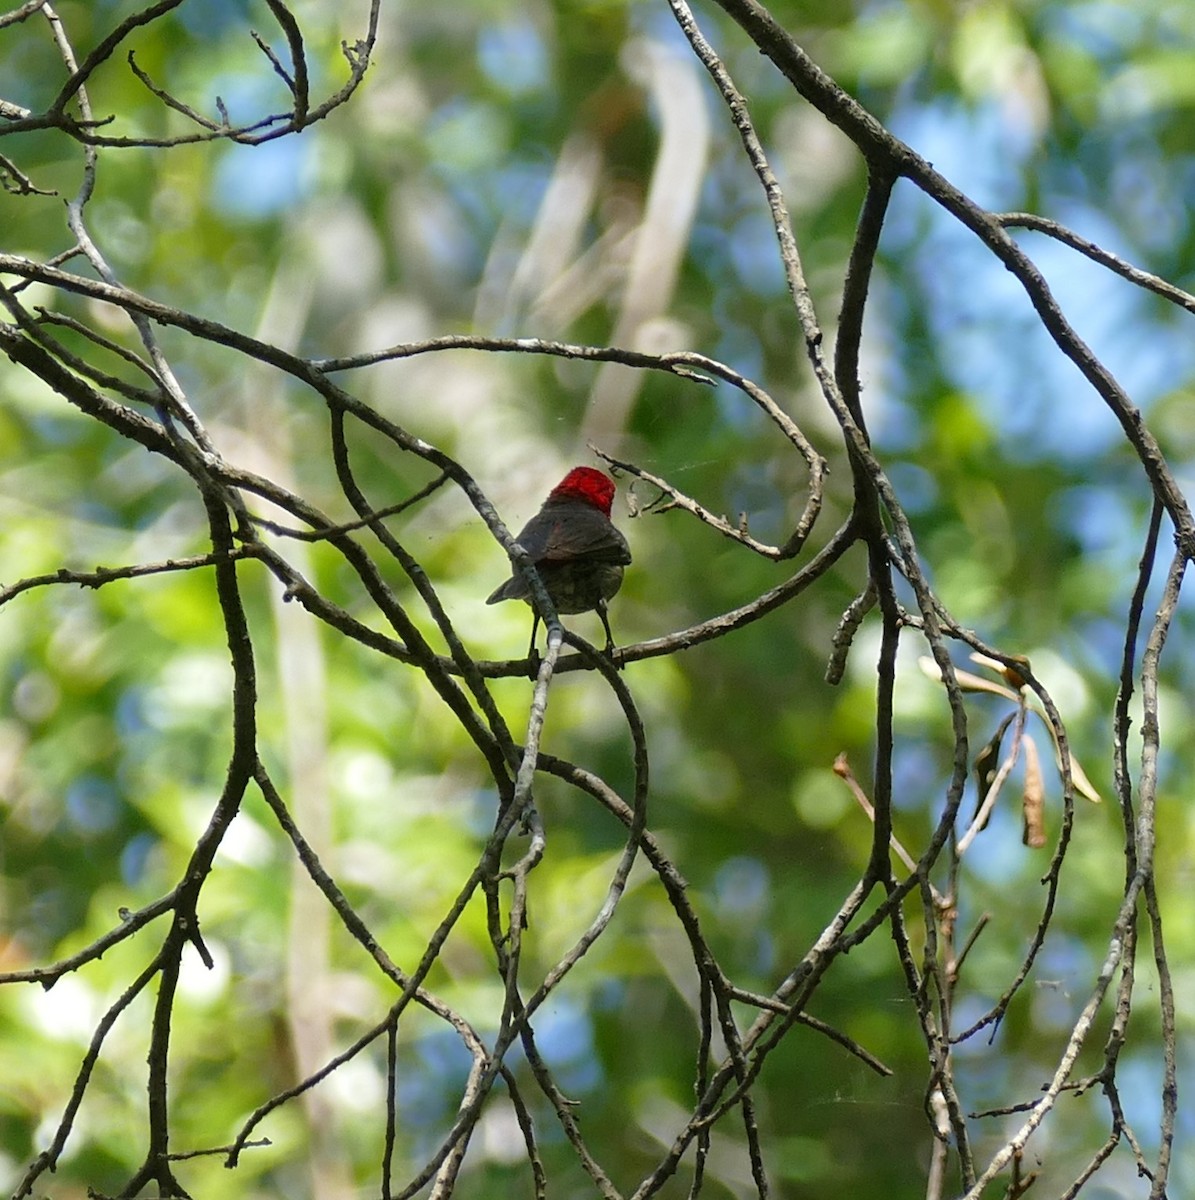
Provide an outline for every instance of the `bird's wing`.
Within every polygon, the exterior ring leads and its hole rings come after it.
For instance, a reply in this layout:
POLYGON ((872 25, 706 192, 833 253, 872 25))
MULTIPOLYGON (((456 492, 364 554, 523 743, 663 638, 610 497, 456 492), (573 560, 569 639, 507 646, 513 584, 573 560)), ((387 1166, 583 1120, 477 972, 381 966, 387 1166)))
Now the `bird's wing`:
POLYGON ((547 507, 536 514, 519 535, 517 539, 535 562, 565 561, 580 558, 625 565, 631 561, 629 547, 621 532, 601 513, 586 504, 573 507, 547 507))

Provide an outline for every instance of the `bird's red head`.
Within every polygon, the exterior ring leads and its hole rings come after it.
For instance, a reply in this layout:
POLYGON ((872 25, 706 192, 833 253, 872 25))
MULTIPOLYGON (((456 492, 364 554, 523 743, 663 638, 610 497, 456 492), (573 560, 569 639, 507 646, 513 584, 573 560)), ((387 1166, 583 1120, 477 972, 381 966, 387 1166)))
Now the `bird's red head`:
POLYGON ((549 494, 548 500, 580 500, 597 508, 609 518, 616 488, 612 479, 600 470, 582 466, 573 468, 549 494))

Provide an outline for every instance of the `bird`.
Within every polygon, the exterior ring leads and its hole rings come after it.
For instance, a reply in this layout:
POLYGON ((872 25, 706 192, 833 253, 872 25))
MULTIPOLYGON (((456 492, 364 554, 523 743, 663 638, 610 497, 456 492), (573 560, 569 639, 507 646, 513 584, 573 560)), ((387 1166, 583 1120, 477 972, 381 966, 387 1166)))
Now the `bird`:
MULTIPOLYGON (((550 492, 539 510, 515 538, 535 567, 558 613, 569 614, 596 611, 606 632, 606 656, 612 656, 614 643, 607 615, 607 602, 621 587, 625 568, 632 560, 627 540, 609 519, 616 486, 606 473, 591 467, 575 466, 550 492)), ((541 616, 534 603, 529 583, 517 570, 485 600, 489 605, 512 599, 524 600, 534 611, 529 657, 535 656, 535 637, 541 616)))

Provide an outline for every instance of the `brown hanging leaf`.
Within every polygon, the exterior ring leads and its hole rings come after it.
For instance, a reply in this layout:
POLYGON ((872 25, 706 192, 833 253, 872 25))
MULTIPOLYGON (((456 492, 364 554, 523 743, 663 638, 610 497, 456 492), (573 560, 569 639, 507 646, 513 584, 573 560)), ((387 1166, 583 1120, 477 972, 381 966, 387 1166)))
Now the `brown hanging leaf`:
MULTIPOLYGON (((961 691, 991 694, 1016 702, 1019 698, 1017 693, 1000 684, 956 668, 955 675, 961 691)), ((918 666, 929 678, 942 683, 941 672, 936 662, 928 656, 923 656, 918 659, 918 666)))
MULTIPOLYGON (((1056 732, 1036 698, 965 671, 956 670, 956 676, 961 691, 967 693, 978 692, 997 695, 1018 703, 1027 701, 1030 708, 1047 727, 1053 744, 1055 762, 1061 774, 1062 767, 1056 732)), ((1075 793, 1092 803, 1101 803, 1102 798, 1072 752, 1071 759, 1071 774, 1075 793)), ((972 658, 978 663, 997 671, 1011 682, 1019 681, 1018 687, 1023 687, 1024 682, 1014 669, 984 655, 972 654, 972 658)), ((930 678, 938 682, 943 681, 937 662, 927 656, 918 659, 919 668, 930 678)), ((1028 659, 1017 655, 1018 660, 1028 665, 1028 659)))
POLYGON ((1022 810, 1023 814, 1023 845, 1036 849, 1045 845, 1046 839, 1044 824, 1044 784, 1038 752, 1032 737, 1026 735, 1023 739, 1025 766, 1022 810))
MULTIPOLYGON (((974 761, 978 795, 977 799, 976 816, 982 810, 990 789, 999 772, 1000 752, 1003 738, 1015 714, 1005 718, 1000 724, 992 737, 981 749, 974 761)), ((980 829, 986 827, 986 819, 980 829)))
POLYGON ((1027 670, 1031 668, 1028 657, 1021 655, 1009 655, 1010 665, 979 652, 975 652, 970 655, 972 661, 993 671, 1004 679, 1010 687, 1019 691, 1027 685, 1024 677, 1016 668, 1016 664, 1022 664, 1027 670))
MULTIPOLYGON (((1092 803, 1101 803, 1102 799, 1100 794, 1091 783, 1077 759, 1072 752, 1070 756, 1071 773, 1072 781, 1075 793, 1092 803)), ((1062 762, 1056 737, 1054 741, 1055 762, 1061 775, 1062 769, 1062 762)), ((1047 724, 1053 738, 1053 728, 1047 724)))

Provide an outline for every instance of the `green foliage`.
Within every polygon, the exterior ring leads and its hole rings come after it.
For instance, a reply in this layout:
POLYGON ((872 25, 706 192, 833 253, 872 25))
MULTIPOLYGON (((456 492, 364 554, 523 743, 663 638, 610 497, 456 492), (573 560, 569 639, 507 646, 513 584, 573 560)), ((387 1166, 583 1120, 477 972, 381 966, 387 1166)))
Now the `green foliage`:
MULTIPOLYGON (((516 5, 383 6, 381 51, 354 101, 300 134, 252 148, 222 142, 103 150, 88 224, 122 283, 149 296, 319 359, 452 332, 612 342, 631 265, 627 239, 655 185, 661 117, 631 58, 650 38, 686 55, 664 6, 614 3, 516 5), (585 151, 592 175, 579 228, 554 261, 540 206, 565 153, 585 151)), ((1059 355, 999 266, 906 182, 899 183, 865 330, 864 407, 877 450, 907 509, 935 587, 963 625, 1031 661, 1059 701, 1077 755, 1106 799, 1112 796, 1108 731, 1123 625, 1150 494, 1110 415, 1059 355)), ((176 885, 222 787, 231 742, 228 648, 208 568, 89 587, 47 583, 0 607, 0 815, 0 970, 23 971, 76 953, 176 885)), ((1195 240, 1180 181, 1190 179, 1194 66, 1189 7, 1167 3, 925 3, 776 4, 775 15, 837 80, 984 205, 1055 216, 1162 276, 1189 285, 1195 240)), ((867 578, 858 549, 796 603, 721 640, 627 667, 653 755, 648 825, 685 876, 711 946, 740 986, 767 994, 816 940, 867 862, 872 828, 831 766, 842 751, 870 794, 878 623, 865 624, 840 687, 822 681, 836 621, 867 578)), ((285 794, 311 784, 331 872, 394 961, 410 971, 471 870, 494 821, 498 798, 467 735, 424 678, 327 630, 294 634, 278 582, 252 560, 239 565, 259 657, 263 749, 285 794), (297 653, 319 661, 315 687, 287 676, 297 653)), ((336 375, 349 392, 462 462, 515 530, 588 441, 659 476, 760 538, 784 539, 803 503, 807 473, 770 424, 737 393, 661 374, 644 377, 623 426, 594 434, 598 364, 453 349, 336 375)), ((294 1008, 309 966, 335 1054, 380 1020, 396 994, 341 926, 299 928, 292 846, 255 794, 222 847, 200 910, 214 971, 187 950, 173 1032, 174 1150, 231 1141, 252 1109, 299 1079, 294 1008)), ((924 1114, 925 1054, 892 948, 869 942, 842 962, 810 1010, 893 1068, 886 1082, 821 1034, 801 1028, 766 1065, 755 1101, 777 1188, 786 1196, 922 1197, 932 1138, 924 1114)), ((613 926, 534 1023, 588 1139, 622 1187, 653 1169, 692 1105, 698 993, 668 898, 640 864, 613 926)), ((0 375, 0 582, 209 552, 199 495, 184 476, 10 368, 0 375)), ((824 529, 846 517, 854 492, 842 441, 810 379, 763 198, 704 75, 711 138, 675 288, 645 338, 652 349, 694 349, 725 361, 768 388, 831 461, 824 529)), ((1121 894, 1122 846, 1114 804, 1079 807, 1057 935, 989 1046, 983 1034, 965 1050, 973 1107, 1030 1101, 1053 1067, 1040 1035, 1072 1024, 1121 894)), ((44 992, 32 983, 0 987, 0 1167, 18 1179, 57 1125, 96 1021, 153 955, 153 925, 44 992)), ((719 11, 697 14, 737 79, 787 189, 815 303, 832 327, 865 181, 864 164, 719 11)), ((194 406, 236 464, 281 480, 338 522, 353 518, 337 487, 323 402, 223 346, 164 329, 161 341, 194 406)), ((212 1157, 178 1165, 189 1191, 204 1197, 313 1194, 302 1165, 325 1115, 325 1155, 348 1188, 376 1190, 387 1082, 378 1046, 326 1085, 326 1099, 272 1113, 233 1173, 212 1157)), ((635 557, 611 616, 620 644, 659 637, 747 602, 793 569, 758 559, 677 510, 616 515, 635 557)), ((1041 260, 1081 329, 1147 411, 1167 451, 1181 462, 1192 447, 1190 334, 1155 304, 1050 243, 1041 260)), ((247 4, 182 5, 129 40, 147 76, 214 120, 218 94, 238 122, 286 108, 288 93, 247 35, 247 4)), ((962 1026, 983 1013, 1014 974, 1040 916, 1047 853, 1021 847, 1014 785, 964 864, 960 934, 992 914, 961 979, 962 1026)), ((499 660, 523 653, 527 612, 483 603, 509 563, 461 493, 444 491, 390 523, 425 570, 472 655, 499 660)), ((535 873, 524 969, 539 979, 599 910, 625 830, 582 794, 548 778, 535 791, 551 849, 535 873)), ((51 1194, 121 1188, 143 1158, 144 1070, 152 997, 144 993, 116 1023, 51 1194)), ((938 819, 952 752, 944 696, 918 673, 912 641, 898 662, 895 836, 919 847, 938 819)), ((417 1018, 400 1036, 397 1161, 415 1170, 450 1126, 469 1057, 439 1023, 417 1018)), ((3 252, 47 259, 73 245, 61 212, 82 178, 79 145, 46 129, 22 136, 14 160, 48 196, 0 195, 3 252)), ((628 741, 615 700, 588 671, 556 679, 544 745, 630 793, 628 741)), ((486 1034, 503 998, 480 898, 475 896, 428 984, 486 1034)), ((163 139, 195 128, 148 93, 118 54, 89 85, 102 134, 163 139)), ((5 99, 37 109, 65 77, 43 21, 0 29, 5 99)), ((375 508, 407 498, 435 474, 359 424, 349 430, 358 482, 375 508)), ((528 1189, 503 1099, 475 1139, 459 1195, 500 1195, 528 1189)), ((337 88, 365 6, 298 5, 316 89, 337 88)), ((1180 735, 1169 743, 1159 865, 1163 895, 1185 882, 1188 818, 1179 790, 1190 757, 1180 735)), ((35 285, 23 297, 142 353, 128 319, 91 299, 35 285)), ((326 546, 311 547, 303 570, 324 595, 355 615, 369 612, 360 582, 326 546)), ((1098 1144, 1107 1114, 1089 1106, 1043 1168, 1060 1191, 1098 1144)), ((741 1126, 715 1131, 709 1195, 750 1194, 741 1126)), ((546 1170, 579 1196, 590 1187, 542 1098, 534 1104, 546 1170)), ((59 15, 83 55, 132 5, 66 3, 59 15)), ((1164 725, 1186 729, 1188 668, 1176 655, 1166 679, 1164 725)), ((531 684, 513 677, 492 686, 519 741, 531 684)), ((140 386, 139 370, 66 329, 65 346, 140 386)), ((968 697, 976 749, 1006 712, 988 697, 968 697)), ((1062 793, 1042 734, 1050 839, 1059 829, 1062 793)), ((1190 960, 1191 920, 1172 902, 1171 955, 1190 960)), ((1122 1096, 1150 1143, 1148 1099, 1122 1096)), ((412 605, 415 589, 394 566, 387 581, 412 605)), ((1134 1174, 1118 1150, 1111 1179, 1134 1174)), ((253 512, 294 524, 255 498, 253 512)), ((593 639, 596 619, 569 622, 593 639)))

